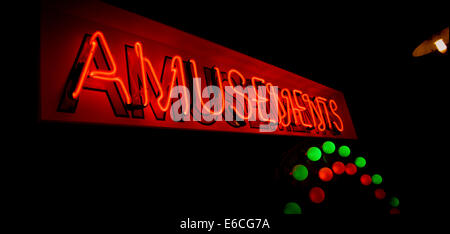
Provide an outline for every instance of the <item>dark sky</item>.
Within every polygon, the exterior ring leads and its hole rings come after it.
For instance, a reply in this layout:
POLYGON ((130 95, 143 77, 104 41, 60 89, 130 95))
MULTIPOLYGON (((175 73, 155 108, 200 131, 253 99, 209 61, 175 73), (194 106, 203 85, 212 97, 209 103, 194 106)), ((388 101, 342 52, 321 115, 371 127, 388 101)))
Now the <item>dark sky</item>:
MULTIPOLYGON (((112 4, 224 46, 344 92, 359 139, 358 144, 369 153, 370 164, 382 171, 387 183, 394 184, 404 200, 409 196, 422 195, 434 188, 423 174, 436 178, 437 173, 430 169, 441 164, 429 160, 447 156, 442 152, 442 133, 446 133, 447 116, 444 112, 447 98, 445 81, 448 77, 448 55, 433 54, 417 59, 410 57, 414 48, 433 34, 448 26, 437 6, 353 5, 331 5, 313 6, 260 1, 243 6, 244 1, 195 4, 190 1, 183 2, 126 1, 106 0, 112 4), (403 185, 413 182, 419 185, 412 195, 403 190, 403 185)), ((31 85, 23 88, 30 95, 11 95, 14 108, 6 114, 12 113, 32 122, 32 126, 20 123, 10 138, 17 139, 15 149, 31 148, 35 150, 31 166, 39 170, 37 191, 47 195, 42 204, 54 204, 54 214, 64 218, 72 209, 78 211, 81 217, 92 215, 92 220, 99 218, 93 207, 106 214, 128 216, 130 210, 143 209, 145 214, 151 213, 152 209, 166 211, 166 207, 197 206, 193 203, 176 200, 172 203, 159 202, 153 195, 166 202, 169 196, 178 197, 182 194, 199 202, 216 197, 225 208, 229 193, 237 198, 249 196, 245 192, 249 185, 256 187, 267 182, 262 180, 248 181, 246 177, 238 177, 238 172, 254 176, 254 163, 258 163, 258 155, 252 155, 259 141, 271 143, 269 139, 258 136, 200 133, 198 137, 187 131, 178 132, 133 128, 35 123, 39 105, 32 108, 24 108, 33 99, 37 105, 38 90, 31 85), (215 138, 249 140, 252 144, 242 146, 248 159, 224 150, 224 158, 217 151, 215 155, 196 155, 196 148, 183 141, 180 147, 172 147, 174 151, 190 147, 190 154, 165 155, 150 148, 148 138, 162 143, 170 142, 175 136, 177 140, 189 137, 209 142, 212 150, 215 138), (87 148, 72 148, 80 139, 74 132, 83 136, 84 142, 94 142, 102 137, 108 138, 120 132, 128 136, 146 136, 125 141, 127 148, 118 153, 108 141, 88 153, 87 148), (220 181, 234 181, 240 181, 241 190, 235 190, 233 185, 224 188, 220 181), (145 145, 145 155, 133 154, 134 147, 145 145), (208 179, 208 188, 199 182, 208 179), (207 192, 195 194, 193 188, 207 192), (23 146, 23 136, 30 138, 23 146), (124 200, 120 205, 110 206, 124 200)), ((11 35, 23 39, 23 52, 10 52, 13 61, 24 61, 23 55, 33 51, 37 54, 29 60, 37 61, 34 68, 24 69, 20 62, 16 64, 28 77, 39 77, 39 21, 35 6, 17 10, 16 19, 23 18, 23 25, 7 24, 12 28, 11 35)), ((249 200, 265 199, 272 190, 249 200)), ((275 152, 286 150, 273 147, 269 149, 275 152)), ((277 138, 282 146, 287 138, 277 138)), ((167 223, 173 224, 172 218, 163 221, 167 223)), ((17 78, 16 74, 6 78, 17 78)), ((268 153, 263 149, 258 149, 262 153, 268 153)), ((211 207, 203 203, 204 209, 211 207)))

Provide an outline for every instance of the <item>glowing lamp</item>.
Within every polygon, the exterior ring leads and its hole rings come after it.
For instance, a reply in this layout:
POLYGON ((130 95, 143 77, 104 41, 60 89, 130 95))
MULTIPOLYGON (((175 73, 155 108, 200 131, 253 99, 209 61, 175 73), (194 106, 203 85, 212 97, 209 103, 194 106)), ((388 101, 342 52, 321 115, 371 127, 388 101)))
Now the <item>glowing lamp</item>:
POLYGON ((299 164, 294 167, 292 174, 295 179, 299 181, 301 181, 305 180, 308 176, 308 168, 307 170, 306 166, 299 164))
POLYGON ((324 167, 319 170, 319 178, 323 181, 327 182, 331 180, 332 180, 333 176, 333 173, 331 169, 327 167, 324 167))
POLYGON ((330 154, 334 153, 336 148, 334 143, 330 141, 325 141, 327 142, 324 142, 322 146, 322 150, 325 152, 323 153, 330 154))
POLYGON ((372 177, 372 182, 377 185, 382 183, 382 176, 378 174, 374 174, 372 177))
POLYGON ((398 198, 394 196, 395 197, 392 197, 390 201, 390 205, 393 207, 398 207, 399 205, 399 199, 398 198))
POLYGON ((449 41, 449 27, 447 27, 440 32, 433 35, 428 39, 422 42, 412 53, 413 57, 419 57, 433 52, 437 50, 441 53, 446 53, 447 49, 447 45, 449 41))
POLYGON ((285 206, 284 210, 284 214, 302 214, 302 212, 301 208, 297 203, 293 202, 288 202, 285 206))
POLYGON ((348 157, 350 155, 350 151, 351 152, 349 147, 344 145, 340 147, 339 146, 338 153, 339 155, 343 157, 348 157))
POLYGON ((317 204, 322 203, 325 198, 325 194, 323 190, 319 187, 314 187, 310 190, 309 195, 309 197, 312 202, 317 204))
POLYGON ((355 164, 351 163, 347 163, 345 166, 345 170, 346 174, 351 175, 352 175, 356 174, 357 170, 357 166, 356 168, 355 164))
POLYGON ((444 53, 447 51, 447 47, 444 41, 442 40, 444 39, 440 39, 434 42, 434 43, 439 52, 444 53))
POLYGON ((372 179, 370 175, 366 174, 365 174, 361 176, 360 179, 362 185, 367 186, 371 184, 372 183, 372 179))
POLYGON ((361 157, 357 157, 355 160, 355 164, 358 168, 362 168, 365 167, 366 163, 366 162, 365 158, 361 157))
POLYGON ((338 161, 337 161, 333 163, 332 168, 333 172, 338 175, 340 175, 344 173, 345 171, 345 166, 342 162, 338 161))
POLYGON ((383 189, 379 188, 377 189, 376 189, 374 193, 376 198, 380 200, 384 199, 386 197, 386 193, 383 189))
POLYGON ((321 158, 322 154, 320 149, 317 147, 310 147, 307 152, 307 156, 309 160, 313 161, 317 161, 321 158))

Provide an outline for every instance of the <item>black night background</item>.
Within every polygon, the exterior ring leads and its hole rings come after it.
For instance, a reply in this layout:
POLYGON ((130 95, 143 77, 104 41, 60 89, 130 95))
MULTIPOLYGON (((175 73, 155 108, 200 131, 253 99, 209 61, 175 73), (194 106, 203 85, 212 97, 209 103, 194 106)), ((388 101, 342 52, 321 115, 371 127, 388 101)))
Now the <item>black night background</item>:
MULTIPOLYGON (((34 176, 29 177, 32 210, 45 211, 45 223, 60 230, 85 230, 84 226, 94 226, 96 230, 121 228, 130 229, 179 231, 177 224, 185 217, 211 219, 251 217, 266 217, 272 219, 274 234, 282 229, 335 230, 336 224, 344 229, 358 225, 375 228, 396 227, 393 231, 402 229, 405 217, 431 213, 429 209, 430 196, 438 201, 443 199, 431 180, 441 176, 429 160, 445 157, 445 140, 440 134, 446 135, 446 88, 444 81, 448 76, 448 54, 433 53, 419 58, 412 57, 411 53, 420 43, 449 26, 438 11, 422 13, 421 6, 361 5, 310 6, 305 4, 269 3, 262 1, 246 5, 241 2, 202 3, 180 2, 127 1, 107 0, 105 2, 219 44, 343 92, 358 136, 358 140, 332 140, 337 144, 341 143, 351 145, 355 151, 366 155, 370 170, 382 174, 385 190, 394 192, 400 199, 402 212, 399 217, 392 217, 360 184, 358 178, 339 181, 328 189, 327 202, 314 208, 307 204, 301 217, 282 215, 284 203, 291 198, 285 189, 280 188, 278 169, 282 160, 291 149, 321 144, 325 139, 157 129, 131 127, 101 126, 40 122, 37 117, 39 110, 37 87, 26 87, 33 106, 20 115, 23 124, 11 135, 10 141, 29 141, 35 155, 29 160, 34 176), (19 133, 28 132, 23 138, 19 133)), ((31 37, 39 41, 39 5, 20 13, 34 20, 27 24, 31 37)), ((35 63, 28 72, 38 85, 39 63, 38 54, 32 58, 35 63)), ((38 42, 30 42, 26 49, 39 53, 38 42)))

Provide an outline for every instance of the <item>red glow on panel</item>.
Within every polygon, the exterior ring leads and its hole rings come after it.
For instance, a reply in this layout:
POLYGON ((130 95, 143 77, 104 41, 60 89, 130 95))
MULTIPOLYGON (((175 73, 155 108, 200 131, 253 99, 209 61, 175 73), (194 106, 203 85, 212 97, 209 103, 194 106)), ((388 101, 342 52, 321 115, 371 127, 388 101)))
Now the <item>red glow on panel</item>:
POLYGON ((386 196, 386 191, 385 193, 384 189, 383 189, 380 188, 376 189, 374 193, 376 198, 380 200, 384 199, 386 196))
POLYGON ((344 173, 345 171, 345 166, 342 162, 338 161, 337 161, 333 163, 332 168, 333 172, 336 174, 340 175, 344 173))
POLYGON ((120 77, 114 77, 112 78, 100 76, 95 75, 94 76, 92 72, 89 76, 95 79, 97 79, 107 81, 111 81, 116 82, 118 83, 120 88, 118 89, 121 89, 125 96, 125 99, 127 104, 131 104, 131 97, 128 92, 123 82, 120 77))
POLYGON ((325 194, 323 190, 319 187, 314 187, 310 190, 309 195, 309 197, 312 202, 318 204, 323 202, 325 198, 325 194))
POLYGON ((80 77, 74 91, 73 90, 72 97, 77 100, 86 79, 86 78, 90 77, 96 79, 115 82, 119 84, 119 88, 125 96, 126 102, 127 104, 131 104, 131 97, 128 92, 121 78, 116 76, 117 67, 108 45, 106 41, 102 32, 96 31, 92 36, 89 43, 91 47, 86 62, 83 67, 80 77), (102 71, 96 70, 88 72, 91 66, 93 59, 94 53, 98 47, 97 43, 98 39, 101 45, 104 49, 106 53, 106 58, 109 62, 111 67, 110 71, 102 71))
POLYGON ((124 125, 128 126, 228 132, 350 139, 357 138, 345 100, 341 92, 236 52, 216 44, 151 20, 130 13, 97 1, 93 2, 67 3, 61 4, 57 2, 51 7, 43 3, 41 35, 40 68, 40 119, 47 121, 77 122, 89 124, 124 125), (168 112, 173 104, 185 104, 195 99, 196 103, 182 109, 185 115, 195 114, 196 118, 191 121, 174 122, 168 112), (212 115, 223 117, 225 110, 231 110, 233 118, 237 116, 244 121, 228 121, 222 118, 208 118, 212 115), (225 85, 232 86, 238 98, 225 99, 225 85), (201 78, 201 89, 192 89, 199 83, 193 83, 191 78, 201 78), (211 86, 222 93, 210 93, 211 89, 204 89, 211 86), (267 92, 265 96, 259 90, 265 86, 267 92), (211 96, 197 99, 204 92, 211 96), (178 93, 174 86, 184 86, 178 93), (264 122, 279 123, 269 127, 264 122), (184 90, 189 90, 191 96, 185 95, 184 90), (272 114, 277 114, 279 118, 272 118, 272 114), (238 86, 251 93, 243 92, 238 86), (211 102, 213 94, 216 102, 211 102), (223 95, 222 99, 214 95, 223 95), (185 56, 192 59, 183 60, 185 56), (265 113, 258 110, 269 111, 265 113), (97 31, 91 29, 102 29, 97 31))
POLYGON ((362 175, 360 178, 361 184, 367 186, 371 184, 372 180, 370 175, 366 174, 362 175))
POLYGON ((319 177, 321 180, 326 182, 331 181, 333 177, 333 173, 331 169, 327 167, 324 167, 319 170, 319 177))
POLYGON ((357 170, 357 168, 355 164, 351 163, 347 163, 345 166, 345 170, 346 174, 351 175, 352 175, 356 174, 357 170))

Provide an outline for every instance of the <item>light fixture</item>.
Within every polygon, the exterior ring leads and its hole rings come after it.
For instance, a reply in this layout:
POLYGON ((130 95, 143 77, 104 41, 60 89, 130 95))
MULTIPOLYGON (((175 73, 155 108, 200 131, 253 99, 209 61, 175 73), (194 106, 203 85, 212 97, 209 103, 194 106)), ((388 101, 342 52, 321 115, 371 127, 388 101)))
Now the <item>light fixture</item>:
POLYGON ((442 38, 440 39, 435 41, 434 43, 439 52, 444 53, 447 51, 447 47, 443 39, 442 38))
POLYGON ((449 27, 445 28, 441 32, 434 35, 429 39, 421 43, 412 53, 413 57, 419 57, 433 52, 437 50, 441 53, 446 53, 449 40, 449 27))

